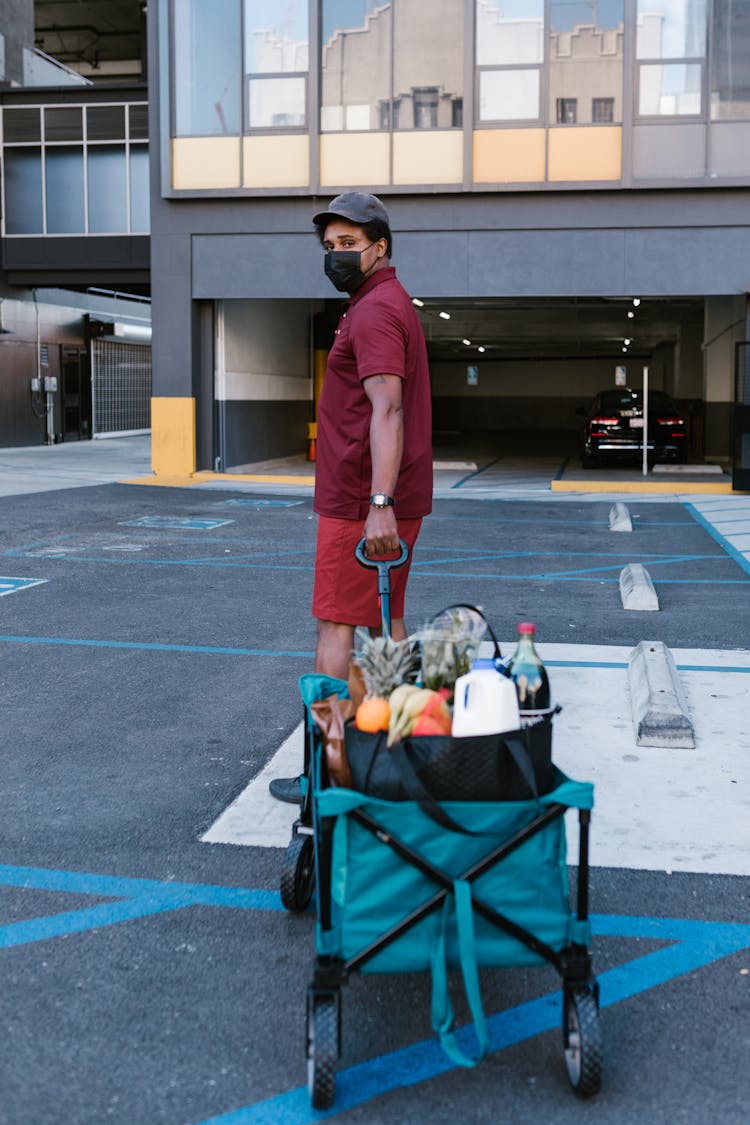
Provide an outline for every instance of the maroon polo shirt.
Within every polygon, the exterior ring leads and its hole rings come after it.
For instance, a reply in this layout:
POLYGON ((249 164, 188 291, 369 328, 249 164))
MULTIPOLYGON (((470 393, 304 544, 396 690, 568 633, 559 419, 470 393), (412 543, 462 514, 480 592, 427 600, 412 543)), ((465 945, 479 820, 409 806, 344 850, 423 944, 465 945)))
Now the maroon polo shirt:
POLYGON ((397 279, 394 267, 386 267, 369 277, 344 305, 327 364, 318 412, 316 472, 314 511, 321 515, 350 520, 363 519, 368 515, 372 467, 369 436, 372 407, 363 387, 364 379, 381 373, 401 377, 404 435, 402 460, 394 497, 396 518, 419 518, 432 511, 432 428, 430 383, 424 334, 410 298, 397 279))

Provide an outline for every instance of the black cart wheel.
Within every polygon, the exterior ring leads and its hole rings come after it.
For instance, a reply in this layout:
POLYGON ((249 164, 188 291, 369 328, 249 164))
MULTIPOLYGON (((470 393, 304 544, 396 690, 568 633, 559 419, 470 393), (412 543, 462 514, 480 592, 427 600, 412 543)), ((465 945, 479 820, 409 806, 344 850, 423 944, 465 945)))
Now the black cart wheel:
POLYGON ((339 1031, 339 1010, 338 997, 334 995, 320 995, 310 994, 308 1001, 307 1026, 307 1067, 308 1089, 313 1109, 321 1110, 330 1108, 334 1098, 336 1061, 338 1057, 339 1031))
POLYGON ((314 848, 312 836, 295 833, 286 849, 281 873, 280 892, 283 906, 289 911, 300 912, 305 910, 311 899, 315 883, 314 848))
POLYGON ((589 1097, 600 1090, 603 1056, 603 1045, 600 1018, 597 1002, 591 991, 586 988, 564 989, 563 1038, 565 1058, 569 1080, 576 1093, 581 1097, 589 1097))

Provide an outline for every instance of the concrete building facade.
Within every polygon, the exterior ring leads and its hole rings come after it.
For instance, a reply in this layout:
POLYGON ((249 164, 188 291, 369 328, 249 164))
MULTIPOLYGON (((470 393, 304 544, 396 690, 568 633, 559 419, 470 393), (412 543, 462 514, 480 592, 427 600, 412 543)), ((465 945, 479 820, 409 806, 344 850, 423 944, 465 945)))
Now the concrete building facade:
POLYGON ((436 425, 529 430, 530 440, 551 428, 575 431, 575 406, 614 380, 614 365, 627 365, 628 380, 639 386, 642 368, 696 414, 694 455, 727 459, 734 451, 739 347, 748 337, 748 262, 750 258, 750 55, 746 51, 750 4, 705 0, 669 4, 656 0, 604 0, 596 5, 504 0, 392 0, 380 3, 314 0, 277 6, 238 1, 160 0, 150 24, 152 176, 152 291, 154 306, 154 464, 157 471, 230 468, 300 451, 313 413, 315 356, 323 350, 336 307, 309 219, 322 202, 348 187, 376 191, 390 208, 395 238, 394 264, 409 291, 419 299, 431 358, 436 425), (467 366, 479 368, 478 381, 467 384, 467 366))

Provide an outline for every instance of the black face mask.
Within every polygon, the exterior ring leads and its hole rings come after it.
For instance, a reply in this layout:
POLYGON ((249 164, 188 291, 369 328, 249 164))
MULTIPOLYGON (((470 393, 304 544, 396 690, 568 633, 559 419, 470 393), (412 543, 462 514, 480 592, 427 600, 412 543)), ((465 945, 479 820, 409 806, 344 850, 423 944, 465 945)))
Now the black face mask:
MULTIPOLYGON (((371 243, 361 251, 327 251, 325 255, 324 264, 325 273, 338 291, 353 293, 363 284, 367 277, 361 268, 361 254, 375 243, 371 243)), ((374 268, 374 263, 368 273, 374 268)))

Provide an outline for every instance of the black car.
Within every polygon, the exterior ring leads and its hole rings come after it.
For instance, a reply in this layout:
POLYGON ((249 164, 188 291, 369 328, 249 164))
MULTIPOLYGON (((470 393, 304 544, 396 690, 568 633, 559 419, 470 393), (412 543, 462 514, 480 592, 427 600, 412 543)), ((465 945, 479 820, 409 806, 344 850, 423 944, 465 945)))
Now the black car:
MULTIPOLYGON (((610 459, 643 459, 644 424, 642 391, 622 387, 598 392, 587 414, 582 445, 582 463, 584 468, 592 468, 610 459)), ((648 422, 647 445, 649 461, 672 461, 685 464, 687 452, 686 425, 683 415, 673 400, 661 390, 650 390, 648 397, 648 422)))

